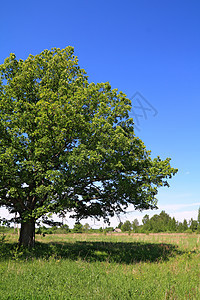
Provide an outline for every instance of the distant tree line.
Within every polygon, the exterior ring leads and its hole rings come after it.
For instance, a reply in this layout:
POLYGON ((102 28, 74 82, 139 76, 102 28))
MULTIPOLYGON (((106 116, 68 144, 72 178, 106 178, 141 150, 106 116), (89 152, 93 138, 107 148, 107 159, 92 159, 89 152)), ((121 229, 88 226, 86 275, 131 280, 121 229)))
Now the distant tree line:
MULTIPOLYGON (((190 219, 188 223, 186 219, 182 222, 176 221, 175 217, 171 218, 164 210, 159 215, 157 214, 150 218, 147 214, 143 217, 142 221, 142 225, 139 225, 139 221, 135 218, 132 222, 128 220, 124 222, 120 222, 116 228, 121 230, 121 232, 140 233, 151 233, 170 232, 185 233, 183 232, 190 233, 195 232, 200 233, 200 207, 198 211, 198 216, 197 220, 190 219)), ((63 225, 47 227, 43 226, 36 228, 36 234, 46 235, 47 234, 57 234, 78 233, 107 233, 115 231, 114 227, 109 227, 94 229, 87 223, 83 225, 77 221, 71 230, 67 224, 63 225)), ((9 227, 8 224, 3 223, 0 219, 0 232, 13 232, 13 227, 9 227)), ((15 233, 17 231, 14 229, 15 233)))
POLYGON ((194 221, 192 217, 188 223, 186 219, 185 218, 183 222, 176 221, 174 217, 172 218, 164 211, 162 211, 159 215, 157 214, 153 216, 150 218, 147 214, 143 217, 142 221, 143 225, 139 225, 139 223, 137 219, 135 219, 132 223, 128 220, 123 223, 121 222, 119 223, 118 228, 120 228, 122 232, 148 233, 170 232, 180 232, 178 233, 187 232, 196 232, 200 233, 200 209, 199 207, 198 214, 198 219, 194 221))
POLYGON ((49 228, 47 228, 44 226, 37 228, 36 233, 36 234, 40 234, 44 235, 49 234, 58 234, 77 233, 104 233, 113 232, 115 228, 111 227, 107 227, 103 229, 102 227, 98 228, 99 229, 94 229, 87 223, 83 225, 79 222, 76 222, 73 227, 74 228, 68 228, 70 227, 66 224, 59 227, 53 226, 49 228))

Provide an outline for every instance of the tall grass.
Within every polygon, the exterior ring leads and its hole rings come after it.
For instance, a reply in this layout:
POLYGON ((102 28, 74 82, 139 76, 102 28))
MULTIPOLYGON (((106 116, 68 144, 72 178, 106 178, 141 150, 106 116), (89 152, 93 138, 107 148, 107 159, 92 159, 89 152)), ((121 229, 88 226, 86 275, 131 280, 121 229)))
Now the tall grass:
POLYGON ((64 235, 37 236, 36 248, 30 251, 17 248, 15 235, 6 236, 6 241, 2 241, 0 245, 0 299, 107 299, 200 299, 200 236, 195 234, 151 234, 147 235, 141 234, 112 234, 108 235, 94 234, 68 234, 64 235))

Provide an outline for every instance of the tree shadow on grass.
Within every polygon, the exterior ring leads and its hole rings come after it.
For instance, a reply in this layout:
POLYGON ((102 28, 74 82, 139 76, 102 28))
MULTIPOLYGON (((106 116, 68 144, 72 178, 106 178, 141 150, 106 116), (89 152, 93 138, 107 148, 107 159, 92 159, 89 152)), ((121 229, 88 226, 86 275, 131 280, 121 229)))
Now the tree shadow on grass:
POLYGON ((160 244, 137 242, 126 243, 124 242, 94 242, 78 241, 74 243, 62 242, 41 243, 37 242, 34 249, 18 249, 17 244, 13 244, 5 243, 0 246, 0 259, 31 259, 35 258, 37 259, 41 258, 50 259, 50 258, 63 259, 77 260, 79 259, 90 262, 103 261, 130 264, 141 262, 156 262, 165 261, 174 256, 183 254, 183 251, 180 251, 177 246, 170 244, 160 244))

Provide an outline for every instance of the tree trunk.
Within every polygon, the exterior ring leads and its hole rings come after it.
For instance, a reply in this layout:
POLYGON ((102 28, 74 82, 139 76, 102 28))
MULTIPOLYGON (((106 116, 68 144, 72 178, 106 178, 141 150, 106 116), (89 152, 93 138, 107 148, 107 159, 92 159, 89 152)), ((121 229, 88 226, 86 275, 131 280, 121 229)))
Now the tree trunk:
POLYGON ((19 241, 19 246, 29 247, 30 248, 34 247, 35 243, 35 220, 33 219, 31 219, 21 223, 21 227, 19 241))

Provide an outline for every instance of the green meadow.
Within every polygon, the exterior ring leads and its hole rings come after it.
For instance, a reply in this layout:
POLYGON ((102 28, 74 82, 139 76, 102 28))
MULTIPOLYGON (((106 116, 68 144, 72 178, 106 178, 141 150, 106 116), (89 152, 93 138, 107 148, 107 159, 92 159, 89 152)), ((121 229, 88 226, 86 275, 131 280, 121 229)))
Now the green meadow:
POLYGON ((17 248, 17 235, 8 234, 0 237, 0 299, 75 299, 196 299, 200 299, 200 235, 196 234, 119 234, 114 233, 110 234, 75 234, 36 236, 36 247, 31 250, 17 248))

